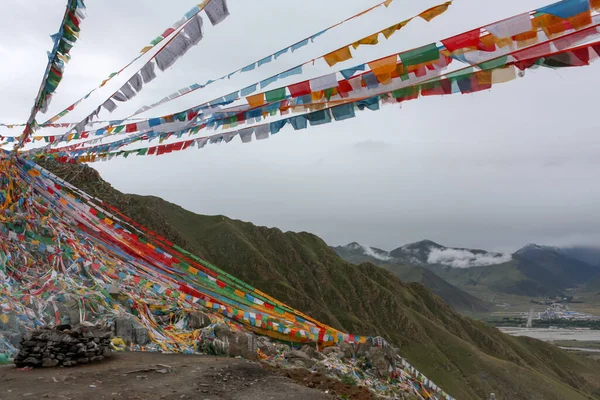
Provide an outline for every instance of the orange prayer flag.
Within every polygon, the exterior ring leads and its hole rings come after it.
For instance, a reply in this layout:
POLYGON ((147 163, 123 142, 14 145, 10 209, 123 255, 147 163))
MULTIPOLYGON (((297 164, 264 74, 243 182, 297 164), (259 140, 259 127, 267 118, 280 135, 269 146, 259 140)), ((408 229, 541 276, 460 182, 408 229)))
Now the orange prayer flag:
POLYGON ((378 44, 378 40, 379 32, 378 33, 371 35, 360 40, 352 44, 352 45, 355 49, 359 47, 361 45, 374 45, 378 44))
POLYGON ((479 71, 475 73, 476 78, 477 80, 480 85, 491 85, 492 83, 492 70, 488 70, 490 71, 479 71))
POLYGON ((260 93, 255 95, 246 97, 246 99, 252 109, 263 105, 265 101, 265 93, 260 93))
POLYGON ((537 43, 538 41, 538 32, 533 30, 529 31, 513 36, 514 40, 517 42, 518 48, 521 48, 530 46, 537 43))
POLYGON ((386 0, 384 3, 385 7, 389 7, 389 6, 392 2, 394 0, 386 0))
POLYGON ((374 74, 379 78, 379 75, 390 74, 396 70, 397 63, 398 59, 397 55, 393 55, 380 60, 375 61, 368 63, 369 67, 374 74))
POLYGON ((567 29, 565 22, 562 18, 549 14, 543 14, 536 17, 532 20, 533 27, 537 30, 542 29, 549 38, 551 38, 555 35, 563 33, 567 29))
POLYGON ((590 4, 591 8, 597 11, 600 11, 600 0, 590 0, 590 4))
POLYGON ((432 20, 436 17, 444 13, 449 7, 452 3, 452 1, 449 1, 445 3, 431 8, 423 12, 418 16, 429 22, 432 20))
POLYGON ((348 60, 352 58, 352 55, 349 47, 345 47, 340 49, 326 55, 324 57, 325 60, 328 64, 331 67, 340 62, 342 62, 348 60))
POLYGON ((571 17, 567 19, 570 23, 573 29, 578 30, 583 28, 592 24, 592 17, 589 9, 586 11, 573 17, 571 17))

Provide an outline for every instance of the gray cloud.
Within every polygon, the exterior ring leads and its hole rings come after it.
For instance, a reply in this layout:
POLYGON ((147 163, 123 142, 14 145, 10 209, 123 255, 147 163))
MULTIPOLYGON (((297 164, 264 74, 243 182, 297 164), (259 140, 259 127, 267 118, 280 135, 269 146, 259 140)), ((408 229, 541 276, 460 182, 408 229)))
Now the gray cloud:
MULTIPOLYGON (((237 138, 231 143, 157 157, 131 157, 93 165, 110 183, 126 192, 157 195, 199 213, 220 214, 287 230, 315 232, 333 245, 357 241, 389 249, 427 237, 444 245, 513 251, 528 242, 569 243, 600 237, 600 185, 596 185, 600 172, 600 140, 596 110, 600 64, 557 72, 543 68, 520 79, 477 94, 425 98, 399 106, 385 106, 379 112, 362 111, 355 119, 295 132, 287 127, 269 140, 242 145, 237 138)), ((206 26, 205 39, 173 67, 145 88, 135 99, 109 116, 110 120, 125 117, 144 104, 151 103, 184 86, 222 76, 380 1, 376 0, 307 0, 300 2, 261 0, 259 8, 256 2, 229 0, 232 16, 217 27, 206 26)), ((61 110, 129 61, 146 44, 183 15, 192 5, 187 1, 107 0, 88 3, 88 17, 48 116, 61 110)), ((0 43, 0 86, 0 122, 22 122, 27 118, 45 66, 50 34, 55 32, 64 10, 64 0, 33 2, 3 0, 0 16, 0 34, 7 39, 0 43)), ((152 115, 162 115, 202 103, 324 53, 397 22, 440 1, 410 2, 395 0, 391 6, 342 27, 305 48, 260 69, 224 81, 152 111, 152 115)), ((546 4, 547 0, 508 0, 492 4, 478 0, 465 0, 455 3, 445 15, 429 24, 418 20, 378 46, 362 46, 342 68, 441 39, 546 4)), ((127 74, 91 97, 64 121, 75 121, 89 113, 128 78, 127 74)), ((323 62, 306 68, 302 80, 330 72, 323 62)))

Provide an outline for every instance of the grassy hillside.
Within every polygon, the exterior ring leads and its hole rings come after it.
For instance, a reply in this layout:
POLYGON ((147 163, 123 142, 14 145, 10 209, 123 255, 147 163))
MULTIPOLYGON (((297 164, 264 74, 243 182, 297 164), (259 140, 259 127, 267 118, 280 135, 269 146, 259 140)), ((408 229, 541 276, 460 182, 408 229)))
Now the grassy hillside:
POLYGON ((398 265, 382 265, 381 267, 389 271, 401 280, 405 282, 416 282, 421 284, 443 299, 449 305, 458 311, 465 312, 474 312, 478 313, 483 312, 490 311, 493 306, 449 283, 433 272, 425 268, 412 266, 398 265))
MULTIPOLYGON (((416 282, 422 284, 434 293, 439 296, 448 304, 456 310, 467 314, 472 312, 479 313, 490 311, 492 307, 491 303, 487 303, 449 283, 430 270, 423 267, 408 265, 400 265, 389 262, 387 258, 381 257, 378 258, 372 255, 366 254, 361 246, 355 242, 345 246, 332 247, 336 254, 344 260, 353 264, 360 264, 369 262, 379 266, 389 271, 401 280, 405 282, 416 282)), ((385 251, 371 247, 371 252, 379 252, 380 255, 385 255, 385 251)))
POLYGON ((553 296, 559 294, 564 287, 561 282, 543 268, 532 262, 516 257, 509 262, 490 266, 466 268, 455 268, 444 266, 427 266, 441 277, 456 286, 468 292, 477 292, 483 289, 494 292, 533 297, 553 296))
POLYGON ((128 215, 238 277, 320 320, 340 329, 367 335, 382 335, 399 347, 404 357, 459 400, 481 400, 494 391, 501 400, 517 399, 564 400, 600 399, 600 364, 565 352, 552 346, 531 339, 510 337, 487 325, 459 315, 438 297, 418 283, 405 284, 389 272, 372 264, 353 265, 342 260, 318 237, 307 233, 294 233, 261 227, 220 216, 203 216, 194 214, 158 198, 125 195, 113 189, 90 168, 78 166, 44 165, 87 192, 115 205, 128 215))

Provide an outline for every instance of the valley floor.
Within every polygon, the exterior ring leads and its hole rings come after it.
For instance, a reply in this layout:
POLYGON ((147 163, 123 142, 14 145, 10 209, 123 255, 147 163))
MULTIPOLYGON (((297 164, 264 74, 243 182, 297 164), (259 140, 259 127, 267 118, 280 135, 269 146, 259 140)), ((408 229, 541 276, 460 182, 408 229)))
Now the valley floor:
MULTIPOLYGON (((116 354, 106 362, 69 369, 18 370, 12 366, 0 366, 0 400, 24 399, 84 399, 88 400, 111 399, 152 400, 156 399, 245 400, 287 399, 292 400, 327 400, 336 398, 331 392, 341 393, 349 389, 339 382, 313 376, 308 378, 297 372, 265 368, 262 364, 248 362, 241 359, 204 356, 128 352, 116 354), (321 391, 306 386, 319 387, 321 391), (329 394, 323 392, 329 387, 329 394)), ((370 394, 353 387, 349 398, 370 399, 370 394)))

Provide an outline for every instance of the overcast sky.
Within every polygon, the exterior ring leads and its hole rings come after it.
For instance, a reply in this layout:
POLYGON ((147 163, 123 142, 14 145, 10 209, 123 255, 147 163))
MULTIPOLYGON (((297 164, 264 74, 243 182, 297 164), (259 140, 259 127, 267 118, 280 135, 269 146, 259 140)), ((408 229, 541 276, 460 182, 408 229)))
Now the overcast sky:
MULTIPOLYGON (((239 141, 155 157, 131 157, 91 165, 120 191, 158 196, 198 213, 223 215, 281 229, 316 233, 333 246, 354 241, 386 249, 426 238, 446 245, 512 251, 529 242, 555 245, 600 244, 600 136, 597 93, 600 82, 600 63, 585 68, 530 71, 524 78, 475 94, 432 97, 358 114, 355 119, 294 132, 289 126, 269 140, 244 144, 239 141)), ((205 39, 135 98, 109 116, 103 111, 101 119, 118 119, 191 83, 202 83, 244 66, 379 2, 375 0, 262 0, 256 1, 228 0, 231 16, 215 28, 205 19, 205 39)), ((193 1, 105 0, 88 2, 88 16, 58 92, 46 117, 53 116, 128 62, 147 44, 193 7, 193 1)), ((57 31, 64 9, 65 0, 2 0, 0 7, 0 122, 17 123, 27 119, 47 61, 45 52, 52 47, 49 35, 57 31)), ((212 86, 152 111, 150 116, 163 115, 219 97, 398 22, 442 1, 395 0, 389 8, 382 8, 318 38, 315 43, 269 65, 212 86)), ((354 59, 336 66, 335 70, 422 45, 547 4, 545 0, 457 0, 447 13, 432 22, 415 21, 381 45, 357 49, 354 59)), ((63 120, 76 123, 113 93, 137 68, 93 96, 63 120)), ((322 60, 305 69, 301 80, 331 72, 322 60)), ((1 127, 1 134, 15 134, 1 127)))

